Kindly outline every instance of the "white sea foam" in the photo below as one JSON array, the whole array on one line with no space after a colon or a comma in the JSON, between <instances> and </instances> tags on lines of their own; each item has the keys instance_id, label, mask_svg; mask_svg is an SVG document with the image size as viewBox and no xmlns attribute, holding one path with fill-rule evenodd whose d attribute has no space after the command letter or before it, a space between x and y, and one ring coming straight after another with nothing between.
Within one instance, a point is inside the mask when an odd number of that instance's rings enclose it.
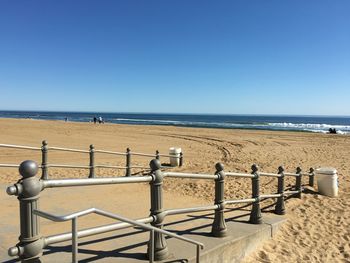
<instances>
[{"instance_id":1,"label":"white sea foam","mask_svg":"<svg viewBox=\"0 0 350 263\"><path fill-rule=\"evenodd\" d=\"M288 123L284 122L286 123L269 123L268 125L273 127L280 128L297 130L301 130L314 132L323 133L327 133L330 128L338 130L337 131L337 133L342 134L349 134L350 132L350 126L348 125L340 125L322 124L302 123Z\"/></svg>"}]
</instances>

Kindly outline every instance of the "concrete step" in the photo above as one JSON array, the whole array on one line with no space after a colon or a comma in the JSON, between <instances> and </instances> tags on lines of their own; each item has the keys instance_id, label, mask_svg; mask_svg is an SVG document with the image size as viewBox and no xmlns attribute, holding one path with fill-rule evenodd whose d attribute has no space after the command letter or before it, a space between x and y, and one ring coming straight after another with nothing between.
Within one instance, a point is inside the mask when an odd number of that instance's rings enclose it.
<instances>
[{"instance_id":1,"label":"concrete step","mask_svg":"<svg viewBox=\"0 0 350 263\"><path fill-rule=\"evenodd\" d=\"M225 216L228 232L227 237L219 238L211 236L211 227L214 217L214 212L204 212L170 216L165 219L164 229L195 240L204 243L205 249L201 251L200 262L240 262L242 258L267 239L271 238L285 218L271 213L263 213L264 223L259 225L249 224L250 206L242 206L236 205L235 209L226 209ZM79 262L140 262L149 262L146 258L147 244L150 234L140 229L128 228L98 235L79 239ZM142 191L139 187L131 190L140 194L131 198L130 188L120 189L122 188L111 187L106 190L101 201L91 201L92 206L132 218L138 218L142 215L147 215L148 203L147 187ZM12 197L5 197L4 202L5 210L2 210L2 221L0 237L1 244L0 249L0 261L9 263L18 261L7 256L7 249L11 246L15 245L18 233L18 201ZM41 209L50 212L60 215L86 208L85 204L81 208L81 204L72 202L78 195L89 196L96 192L96 188L83 188L78 192L60 191L43 193ZM195 262L196 246L173 238L166 238L170 256L162 262ZM45 249L42 258L42 262L71 262L71 242L54 244ZM42 233L46 235L70 231L70 222L59 223L42 220ZM128 205L124 205L125 200L115 199L104 207L100 206L115 195L117 190L127 193L134 203L141 198L142 202L137 203L138 209L128 213ZM116 222L109 219L108 220L92 215L78 220L78 229ZM193 199L191 203L184 202L167 192L167 204L171 208L203 205L202 201ZM61 211L63 204L66 210ZM55 200L54 204L51 199Z\"/></svg>"}]
</instances>

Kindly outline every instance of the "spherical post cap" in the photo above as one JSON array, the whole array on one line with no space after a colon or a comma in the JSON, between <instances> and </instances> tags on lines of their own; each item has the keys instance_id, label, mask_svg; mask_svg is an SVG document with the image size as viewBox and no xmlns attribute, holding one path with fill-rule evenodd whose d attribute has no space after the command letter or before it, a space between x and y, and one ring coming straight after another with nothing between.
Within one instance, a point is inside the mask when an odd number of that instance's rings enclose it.
<instances>
[{"instance_id":1,"label":"spherical post cap","mask_svg":"<svg viewBox=\"0 0 350 263\"><path fill-rule=\"evenodd\" d=\"M46 140L43 140L42 143L43 146L47 146L47 144L48 144Z\"/></svg>"},{"instance_id":2,"label":"spherical post cap","mask_svg":"<svg viewBox=\"0 0 350 263\"><path fill-rule=\"evenodd\" d=\"M297 167L296 170L297 173L301 173L302 170L301 167Z\"/></svg>"},{"instance_id":3,"label":"spherical post cap","mask_svg":"<svg viewBox=\"0 0 350 263\"><path fill-rule=\"evenodd\" d=\"M218 173L219 172L220 172L224 170L224 165L221 163L216 163L215 167Z\"/></svg>"},{"instance_id":4,"label":"spherical post cap","mask_svg":"<svg viewBox=\"0 0 350 263\"><path fill-rule=\"evenodd\" d=\"M278 169L279 174L280 173L284 172L285 168L284 170L284 166L279 166Z\"/></svg>"},{"instance_id":5,"label":"spherical post cap","mask_svg":"<svg viewBox=\"0 0 350 263\"><path fill-rule=\"evenodd\" d=\"M257 172L259 168L258 165L254 164L251 166L251 168L253 172L253 173Z\"/></svg>"},{"instance_id":6,"label":"spherical post cap","mask_svg":"<svg viewBox=\"0 0 350 263\"><path fill-rule=\"evenodd\" d=\"M92 143L90 146L90 150L93 150L94 149L94 145Z\"/></svg>"},{"instance_id":7,"label":"spherical post cap","mask_svg":"<svg viewBox=\"0 0 350 263\"><path fill-rule=\"evenodd\" d=\"M38 171L38 166L36 162L29 160L22 162L19 167L19 173L20 173L22 177L27 178L32 177L36 175Z\"/></svg>"},{"instance_id":8,"label":"spherical post cap","mask_svg":"<svg viewBox=\"0 0 350 263\"><path fill-rule=\"evenodd\" d=\"M14 256L18 256L19 252L19 248L16 246L14 247L12 247L8 249L8 255L13 257Z\"/></svg>"},{"instance_id":9,"label":"spherical post cap","mask_svg":"<svg viewBox=\"0 0 350 263\"><path fill-rule=\"evenodd\" d=\"M159 170L161 166L161 164L159 160L158 159L155 159L151 160L149 164L151 169L153 170L151 171L158 170Z\"/></svg>"},{"instance_id":10,"label":"spherical post cap","mask_svg":"<svg viewBox=\"0 0 350 263\"><path fill-rule=\"evenodd\" d=\"M11 186L7 187L6 191L8 195L15 195L17 192L17 188L14 186Z\"/></svg>"},{"instance_id":11,"label":"spherical post cap","mask_svg":"<svg viewBox=\"0 0 350 263\"><path fill-rule=\"evenodd\" d=\"M314 168L311 167L310 169L310 173L313 173L314 172Z\"/></svg>"}]
</instances>

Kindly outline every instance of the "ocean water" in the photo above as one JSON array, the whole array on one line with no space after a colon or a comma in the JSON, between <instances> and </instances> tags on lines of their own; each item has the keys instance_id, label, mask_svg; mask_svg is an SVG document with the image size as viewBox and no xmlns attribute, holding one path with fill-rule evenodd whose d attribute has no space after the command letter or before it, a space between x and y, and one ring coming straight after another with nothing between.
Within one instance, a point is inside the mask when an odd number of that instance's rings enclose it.
<instances>
[{"instance_id":1,"label":"ocean water","mask_svg":"<svg viewBox=\"0 0 350 263\"><path fill-rule=\"evenodd\" d=\"M148 125L165 125L172 126L195 127L217 128L238 129L278 130L289 131L299 131L308 132L327 133L330 128L335 128L339 134L350 134L350 117L306 116L299 116L245 115L220 115L198 114L162 114L140 113L104 113L82 112L45 112L23 111L0 111L0 118L26 118L44 120L58 120L63 121L68 117L68 121L85 122L91 122L94 116L103 118L105 122L121 124Z\"/></svg>"}]
</instances>

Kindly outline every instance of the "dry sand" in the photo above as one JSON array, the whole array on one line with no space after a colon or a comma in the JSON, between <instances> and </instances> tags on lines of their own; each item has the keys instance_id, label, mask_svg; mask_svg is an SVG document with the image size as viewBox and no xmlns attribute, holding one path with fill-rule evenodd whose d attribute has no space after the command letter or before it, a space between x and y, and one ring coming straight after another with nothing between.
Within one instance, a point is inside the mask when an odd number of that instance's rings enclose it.
<instances>
[{"instance_id":1,"label":"dry sand","mask_svg":"<svg viewBox=\"0 0 350 263\"><path fill-rule=\"evenodd\" d=\"M46 139L51 146L86 149L93 143L98 150L123 151L128 147L137 152L154 153L157 149L162 153L167 153L170 146L182 147L184 154L184 166L175 170L180 171L214 173L215 162L223 162L226 171L250 172L250 166L254 163L258 164L261 170L267 172L275 172L282 163L288 171L293 172L298 165L307 171L310 167L331 166L338 170L340 193L338 198L331 198L315 194L311 191L303 195L301 199L289 199L286 203L288 221L271 241L261 245L259 249L247 258L244 262L350 262L350 136L307 133L213 129L186 128L163 126L139 126L108 124L96 125L89 123L76 123L51 121L0 119L0 143L36 146L40 148L41 140ZM192 180L178 180L168 178L165 182L165 191L180 194L185 201L189 196L199 198L208 203L212 203L214 190L212 182ZM41 153L39 152L13 150L0 148L0 163L11 163L18 164L25 159L33 159L40 163ZM227 179L225 198L236 198L249 197L251 181L244 179ZM49 163L88 165L88 158L87 154L52 152L49 156ZM89 172L85 170L61 169L50 168L50 178L86 177ZM0 168L0 183L13 184L19 179L16 169ZM125 165L124 157L98 154L95 163L102 164ZM277 180L264 178L261 184L263 193L272 193L276 191ZM98 169L97 174L101 176L124 175L124 170L118 171L107 169ZM135 157L132 164L147 166L150 158ZM294 184L294 180L288 178L286 186ZM6 193L0 193L2 200ZM167 163L167 158L161 160ZM308 182L305 177L303 183Z\"/></svg>"}]
</instances>

